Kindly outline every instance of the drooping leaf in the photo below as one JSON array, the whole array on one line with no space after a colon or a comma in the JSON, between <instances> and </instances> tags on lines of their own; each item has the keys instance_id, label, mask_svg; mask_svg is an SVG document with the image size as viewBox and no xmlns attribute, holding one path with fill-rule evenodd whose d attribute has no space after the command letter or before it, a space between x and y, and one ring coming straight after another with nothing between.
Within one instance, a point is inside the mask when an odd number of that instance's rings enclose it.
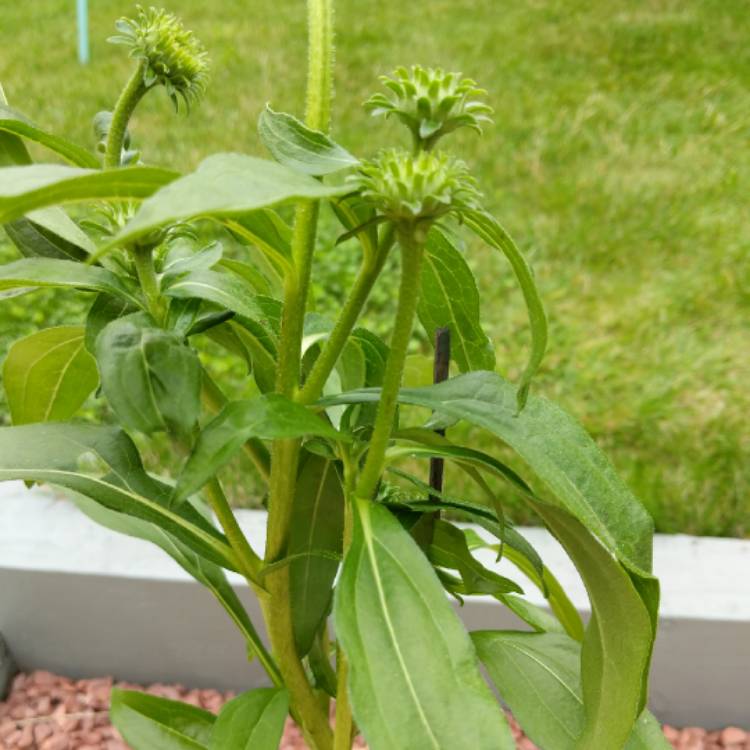
<instances>
[{"instance_id":1,"label":"drooping leaf","mask_svg":"<svg viewBox=\"0 0 750 750\"><path fill-rule=\"evenodd\" d=\"M141 305L139 301L117 276L106 269L72 261L47 258L25 258L0 266L0 291L12 289L31 289L39 287L53 287L74 288L88 291L103 292L123 299L137 306Z\"/></svg>"},{"instance_id":2,"label":"drooping leaf","mask_svg":"<svg viewBox=\"0 0 750 750\"><path fill-rule=\"evenodd\" d=\"M26 216L4 225L7 235L25 257L45 257L79 261L85 260L95 248L88 236L73 222L63 210L57 207L50 207L31 212Z\"/></svg>"},{"instance_id":3,"label":"drooping leaf","mask_svg":"<svg viewBox=\"0 0 750 750\"><path fill-rule=\"evenodd\" d=\"M313 436L342 440L342 436L324 420L305 407L278 394L266 394L249 400L231 401L201 431L194 448L179 478L175 491L175 499L179 502L198 490L223 466L229 461L249 438L257 438L267 440Z\"/></svg>"},{"instance_id":4,"label":"drooping leaf","mask_svg":"<svg viewBox=\"0 0 750 750\"><path fill-rule=\"evenodd\" d=\"M270 209L259 209L232 219L225 219L224 223L231 232L249 246L249 251L256 263L264 265L268 276L273 282L275 291L280 293L283 288L283 275L292 268L291 253L291 229L276 212ZM253 248L258 249L254 254Z\"/></svg>"},{"instance_id":5,"label":"drooping leaf","mask_svg":"<svg viewBox=\"0 0 750 750\"><path fill-rule=\"evenodd\" d=\"M145 540L161 548L191 576L212 592L215 597L244 636L252 653L260 655L262 641L239 598L228 581L224 572L218 565L197 554L192 549L162 527L133 516L112 510L83 495L76 494L71 498L78 508L96 523L119 533Z\"/></svg>"},{"instance_id":6,"label":"drooping leaf","mask_svg":"<svg viewBox=\"0 0 750 750\"><path fill-rule=\"evenodd\" d=\"M81 326L62 326L41 330L14 343L8 352L3 368L3 382L13 424L19 425L37 422L62 421L72 417L98 384L98 374L94 359L86 350L84 344L85 329Z\"/></svg>"},{"instance_id":7,"label":"drooping leaf","mask_svg":"<svg viewBox=\"0 0 750 750\"><path fill-rule=\"evenodd\" d=\"M301 199L322 199L341 194L350 188L326 186L312 177L295 172L277 163L241 154L216 154L203 161L195 172L177 180L143 202L135 216L113 240L110 246L129 242L165 224L188 220L200 216L211 216L219 218L234 218L255 210Z\"/></svg>"},{"instance_id":8,"label":"drooping leaf","mask_svg":"<svg viewBox=\"0 0 750 750\"><path fill-rule=\"evenodd\" d=\"M503 715L480 674L469 637L451 607L436 574L412 538L386 508L366 500L355 500L355 520L352 544L346 556L334 601L335 630L351 667L349 689L354 718L372 750L412 750L416 748L447 750L465 747L475 750L511 750L516 746Z\"/></svg>"},{"instance_id":9,"label":"drooping leaf","mask_svg":"<svg viewBox=\"0 0 750 750\"><path fill-rule=\"evenodd\" d=\"M333 583L339 566L337 560L310 553L314 551L324 550L340 556L342 552L342 540L344 528L344 500L342 484L335 463L320 456L308 454L299 473L294 498L287 555L300 557L289 565L292 615L297 653L302 657L310 651L317 632L329 610L333 592Z\"/></svg>"},{"instance_id":10,"label":"drooping leaf","mask_svg":"<svg viewBox=\"0 0 750 750\"><path fill-rule=\"evenodd\" d=\"M276 112L268 106L261 112L258 124L259 135L263 143L278 162L299 172L314 176L324 176L359 164L359 160L333 141L330 137L319 131L311 129L292 115Z\"/></svg>"},{"instance_id":11,"label":"drooping leaf","mask_svg":"<svg viewBox=\"0 0 750 750\"><path fill-rule=\"evenodd\" d=\"M257 294L270 296L272 291L271 284L264 274L252 264L228 258L221 261L221 266L227 269L241 278L249 284Z\"/></svg>"},{"instance_id":12,"label":"drooping leaf","mask_svg":"<svg viewBox=\"0 0 750 750\"><path fill-rule=\"evenodd\" d=\"M215 241L196 251L192 248L191 243L176 241L171 244L161 268L162 284L171 278L176 278L186 273L209 270L221 260L223 253L223 247L220 242Z\"/></svg>"},{"instance_id":13,"label":"drooping leaf","mask_svg":"<svg viewBox=\"0 0 750 750\"><path fill-rule=\"evenodd\" d=\"M481 327L479 294L473 274L462 254L451 242L447 235L436 227L428 235L422 268L418 315L430 342L439 328L448 328L451 334L451 356L461 372L476 370L495 370L495 355L491 342Z\"/></svg>"},{"instance_id":14,"label":"drooping leaf","mask_svg":"<svg viewBox=\"0 0 750 750\"><path fill-rule=\"evenodd\" d=\"M462 213L463 219L467 226L490 246L503 252L510 264L521 288L527 308L531 330L531 350L528 363L519 383L517 398L518 409L522 409L525 405L532 378L540 366L547 344L547 323L546 314L530 267L510 236L494 218L486 212L473 210Z\"/></svg>"},{"instance_id":15,"label":"drooping leaf","mask_svg":"<svg viewBox=\"0 0 750 750\"><path fill-rule=\"evenodd\" d=\"M197 421L200 411L201 367L197 354L174 333L154 326L143 320L142 314L136 314L114 320L103 329L96 341L96 358L100 373L103 392L119 420L126 428L149 434L162 430L175 429L187 435Z\"/></svg>"},{"instance_id":16,"label":"drooping leaf","mask_svg":"<svg viewBox=\"0 0 750 750\"><path fill-rule=\"evenodd\" d=\"M0 481L17 480L45 482L78 492L115 511L133 516L157 525L206 558L225 568L235 570L234 555L222 535L187 503L177 509L168 508L171 489L150 477L144 470L135 447L129 437L121 430L111 427L64 423L48 423L0 428Z\"/></svg>"},{"instance_id":17,"label":"drooping leaf","mask_svg":"<svg viewBox=\"0 0 750 750\"><path fill-rule=\"evenodd\" d=\"M289 708L289 700L286 690L273 688L260 688L242 694L227 703L222 709L217 718L209 746L209 750L278 750Z\"/></svg>"},{"instance_id":18,"label":"drooping leaf","mask_svg":"<svg viewBox=\"0 0 750 750\"><path fill-rule=\"evenodd\" d=\"M565 549L575 565L586 587L591 605L592 614L585 632L581 655L582 689L586 719L575 750L616 750L624 745L647 700L647 679L654 635L650 613L627 572L579 521L564 511L554 507L538 504L535 509Z\"/></svg>"},{"instance_id":19,"label":"drooping leaf","mask_svg":"<svg viewBox=\"0 0 750 750\"><path fill-rule=\"evenodd\" d=\"M493 682L526 733L542 750L580 750L580 738L585 722L585 711L581 694L580 663L580 644L565 635L550 633L524 633L512 631L479 631L471 634L477 651ZM601 750L669 750L670 746L653 716L645 711L639 718L626 743L600 745Z\"/></svg>"},{"instance_id":20,"label":"drooping leaf","mask_svg":"<svg viewBox=\"0 0 750 750\"><path fill-rule=\"evenodd\" d=\"M381 385L389 352L389 348L378 336L367 329L358 327L353 330L351 337L358 343L364 354L366 366L366 377L365 382L368 387Z\"/></svg>"},{"instance_id":21,"label":"drooping leaf","mask_svg":"<svg viewBox=\"0 0 750 750\"><path fill-rule=\"evenodd\" d=\"M214 714L191 705L158 697L141 692L121 690L116 688L112 690L110 713L111 720L132 750L208 750L216 718Z\"/></svg>"},{"instance_id":22,"label":"drooping leaf","mask_svg":"<svg viewBox=\"0 0 750 750\"><path fill-rule=\"evenodd\" d=\"M58 204L94 200L122 200L146 198L178 176L176 172L154 167L136 166L113 170L99 171L59 165L35 164L0 168L0 223L7 223L36 209Z\"/></svg>"},{"instance_id":23,"label":"drooping leaf","mask_svg":"<svg viewBox=\"0 0 750 750\"><path fill-rule=\"evenodd\" d=\"M5 132L40 144L61 156L72 165L92 169L100 169L100 164L95 155L74 143L66 139L44 131L23 115L0 101L0 130Z\"/></svg>"},{"instance_id":24,"label":"drooping leaf","mask_svg":"<svg viewBox=\"0 0 750 750\"><path fill-rule=\"evenodd\" d=\"M512 447L538 476L557 503L577 518L599 538L601 542L634 572L650 578L653 523L646 511L618 476L610 462L576 420L544 398L530 397L525 409L518 415L515 400L515 388L497 373L477 372L459 376L439 384L420 388L403 388L399 395L399 402L421 406L486 429ZM379 399L379 389L363 389L355 392L321 400L321 404L338 403L375 402Z\"/></svg>"}]
</instances>

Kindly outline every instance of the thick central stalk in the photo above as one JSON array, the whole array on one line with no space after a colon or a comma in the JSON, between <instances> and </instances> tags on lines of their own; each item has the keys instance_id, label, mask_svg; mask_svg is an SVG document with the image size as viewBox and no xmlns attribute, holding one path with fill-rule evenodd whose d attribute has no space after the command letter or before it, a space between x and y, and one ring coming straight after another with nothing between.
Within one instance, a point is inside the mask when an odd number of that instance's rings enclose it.
<instances>
[{"instance_id":1,"label":"thick central stalk","mask_svg":"<svg viewBox=\"0 0 750 750\"><path fill-rule=\"evenodd\" d=\"M272 648L291 699L293 709L300 722L307 741L316 750L332 750L333 739L326 712L317 698L296 650L290 597L289 566L282 566L266 576L267 595L262 601ZM300 380L301 345L318 219L318 202L305 201L299 204L296 211L292 244L293 267L286 274L276 391L288 397L296 398ZM309 18L309 57L306 123L310 128L327 131L329 126L332 92L333 34L333 0L308 0ZM286 554L297 473L300 445L299 440L280 440L273 443L272 455L266 552L266 563L276 562Z\"/></svg>"}]
</instances>

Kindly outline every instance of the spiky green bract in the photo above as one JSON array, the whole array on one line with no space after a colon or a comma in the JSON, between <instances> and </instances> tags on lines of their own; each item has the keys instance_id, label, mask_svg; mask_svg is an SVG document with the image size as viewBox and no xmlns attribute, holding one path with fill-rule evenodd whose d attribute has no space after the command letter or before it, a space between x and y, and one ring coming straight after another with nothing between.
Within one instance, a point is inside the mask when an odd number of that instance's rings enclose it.
<instances>
[{"instance_id":1,"label":"spiky green bract","mask_svg":"<svg viewBox=\"0 0 750 750\"><path fill-rule=\"evenodd\" d=\"M350 178L366 202L372 204L379 214L396 225L397 229L414 231L416 237L425 237L433 223L449 213L460 214L462 210L477 207L480 196L475 181L464 162L444 153L423 151L415 155L403 150L393 149L383 151L374 159L363 163L358 173Z\"/></svg>"},{"instance_id":2,"label":"spiky green bract","mask_svg":"<svg viewBox=\"0 0 750 750\"><path fill-rule=\"evenodd\" d=\"M380 93L374 95L363 105L373 115L397 116L411 131L416 147L431 150L441 137L461 127L469 127L481 133L481 122L491 122L492 108L476 98L486 95L485 91L477 86L476 82L458 72L445 72L441 69L426 68L416 65L408 69L401 67L395 70L392 77L382 75L380 80L390 91L390 97Z\"/></svg>"},{"instance_id":3,"label":"spiky green bract","mask_svg":"<svg viewBox=\"0 0 750 750\"><path fill-rule=\"evenodd\" d=\"M143 62L143 84L148 88L158 85L163 85L177 109L179 94L188 109L192 103L197 102L205 90L209 68L208 56L202 44L191 31L185 29L180 19L164 10L151 7L147 10L137 5L137 15L135 19L121 18L115 24L118 33L107 41L129 47L131 57Z\"/></svg>"}]
</instances>

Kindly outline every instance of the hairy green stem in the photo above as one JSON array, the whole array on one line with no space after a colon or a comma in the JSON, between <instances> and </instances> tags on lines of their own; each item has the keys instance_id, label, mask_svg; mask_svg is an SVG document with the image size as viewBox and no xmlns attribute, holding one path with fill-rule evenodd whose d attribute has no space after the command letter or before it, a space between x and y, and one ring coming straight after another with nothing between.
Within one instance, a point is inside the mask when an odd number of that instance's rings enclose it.
<instances>
[{"instance_id":1,"label":"hairy green stem","mask_svg":"<svg viewBox=\"0 0 750 750\"><path fill-rule=\"evenodd\" d=\"M151 247L135 245L131 253L140 285L146 300L150 314L158 324L162 325L166 312L165 307L161 294L153 260L153 251Z\"/></svg>"},{"instance_id":2,"label":"hairy green stem","mask_svg":"<svg viewBox=\"0 0 750 750\"><path fill-rule=\"evenodd\" d=\"M263 565L262 561L252 548L240 526L230 506L218 479L212 478L206 486L206 494L210 505L218 520L220 525L237 557L241 572L254 588L259 586L260 574Z\"/></svg>"},{"instance_id":3,"label":"hairy green stem","mask_svg":"<svg viewBox=\"0 0 750 750\"><path fill-rule=\"evenodd\" d=\"M401 384L407 351L417 307L420 287L420 274L424 249L423 244L416 242L411 234L400 234L399 239L402 260L401 275L397 310L388 359L386 365L378 408L365 464L356 487L356 497L370 499L375 493L384 467L386 451L390 440L396 413L398 394Z\"/></svg>"},{"instance_id":4,"label":"hairy green stem","mask_svg":"<svg viewBox=\"0 0 750 750\"><path fill-rule=\"evenodd\" d=\"M138 103L148 90L143 81L143 71L145 63L141 62L132 75L119 97L113 112L108 133L103 163L104 168L115 168L120 166L124 139L129 121Z\"/></svg>"},{"instance_id":5,"label":"hairy green stem","mask_svg":"<svg viewBox=\"0 0 750 750\"><path fill-rule=\"evenodd\" d=\"M386 229L375 257L365 258L358 275L335 325L301 391L298 400L305 405L315 401L321 394L326 381L334 367L351 333L368 298L374 284L381 272L386 259L395 239L395 232L390 224Z\"/></svg>"},{"instance_id":6,"label":"hairy green stem","mask_svg":"<svg viewBox=\"0 0 750 750\"><path fill-rule=\"evenodd\" d=\"M332 750L333 737L326 714L318 700L295 647L289 580L289 566L284 566L265 577L268 596L261 599L273 650L290 696L292 707L298 716L308 743L316 750ZM292 241L292 269L286 272L276 392L294 398L299 387L302 337L319 212L319 202L304 201L297 205ZM333 0L308 0L309 18L309 62L306 123L310 128L326 131L329 125L332 90L333 34ZM297 475L300 440L280 440L273 443L270 483L269 508L265 557L267 563L277 562L285 554L288 538Z\"/></svg>"}]
</instances>

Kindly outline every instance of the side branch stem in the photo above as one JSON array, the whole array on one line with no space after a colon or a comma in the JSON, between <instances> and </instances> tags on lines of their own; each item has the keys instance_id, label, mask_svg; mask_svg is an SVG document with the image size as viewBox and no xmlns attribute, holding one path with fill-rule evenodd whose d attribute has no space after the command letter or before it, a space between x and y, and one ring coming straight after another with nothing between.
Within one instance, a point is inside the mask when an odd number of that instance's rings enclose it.
<instances>
[{"instance_id":1,"label":"side branch stem","mask_svg":"<svg viewBox=\"0 0 750 750\"><path fill-rule=\"evenodd\" d=\"M134 110L141 99L149 89L143 82L143 69L144 63L140 63L132 75L119 97L114 109L107 137L106 148L103 161L104 169L120 167L121 163L122 148L128 124Z\"/></svg>"},{"instance_id":2,"label":"side branch stem","mask_svg":"<svg viewBox=\"0 0 750 750\"><path fill-rule=\"evenodd\" d=\"M397 401L419 296L421 267L424 250L423 244L416 242L411 235L401 234L399 238L402 259L401 278L396 317L375 422L365 464L356 487L356 497L369 499L374 495L384 467L386 451L390 440L397 408Z\"/></svg>"}]
</instances>

